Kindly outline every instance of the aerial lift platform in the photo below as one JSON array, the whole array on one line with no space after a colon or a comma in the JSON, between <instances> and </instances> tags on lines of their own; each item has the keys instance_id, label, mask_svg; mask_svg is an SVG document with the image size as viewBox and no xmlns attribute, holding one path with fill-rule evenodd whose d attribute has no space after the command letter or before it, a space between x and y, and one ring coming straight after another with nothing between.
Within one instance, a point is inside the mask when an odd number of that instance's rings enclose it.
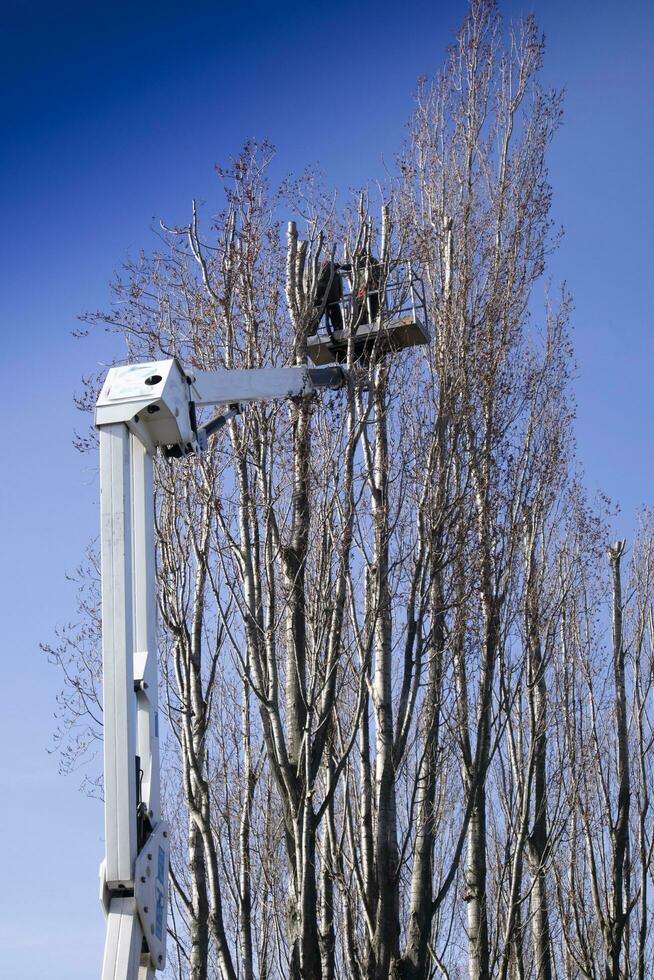
<instances>
[{"instance_id":1,"label":"aerial lift platform","mask_svg":"<svg viewBox=\"0 0 654 980\"><path fill-rule=\"evenodd\" d=\"M108 920L101 980L151 980L165 966L169 857L169 827L162 818L160 802L158 676L156 640L156 603L153 456L158 452L175 459L205 451L210 437L246 403L313 396L320 388L343 388L347 375L341 366L275 368L186 372L176 358L112 368L108 373L96 405L95 423L99 430L100 456L105 856L100 869L102 903ZM417 305L406 292L411 323L403 323L400 315L388 327L379 322L375 340L361 339L361 356L369 343L383 343L388 351L428 341L428 330L416 318ZM338 360L343 349L340 338L320 338L308 347L315 364ZM204 426L198 426L197 409L218 405L222 410ZM369 324L365 337L374 335L374 325Z\"/></svg>"},{"instance_id":2,"label":"aerial lift platform","mask_svg":"<svg viewBox=\"0 0 654 980\"><path fill-rule=\"evenodd\" d=\"M374 353L379 356L397 352L408 347L428 344L431 339L428 326L425 295L423 282L410 263L406 262L396 267L383 288L360 288L361 298L355 298L351 289L346 287L338 303L329 305L339 307L344 329L330 330L328 310L324 311L317 325L316 332L307 338L307 353L315 365L323 365L346 361L350 340L352 344L353 360L367 359Z\"/></svg>"}]
</instances>

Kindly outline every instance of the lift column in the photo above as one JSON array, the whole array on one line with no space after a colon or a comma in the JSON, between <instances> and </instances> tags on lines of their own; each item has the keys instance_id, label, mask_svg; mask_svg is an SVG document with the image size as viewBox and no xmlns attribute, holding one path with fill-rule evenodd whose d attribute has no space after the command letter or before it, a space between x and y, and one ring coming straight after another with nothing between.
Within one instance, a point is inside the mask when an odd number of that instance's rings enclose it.
<instances>
[{"instance_id":1,"label":"lift column","mask_svg":"<svg viewBox=\"0 0 654 980\"><path fill-rule=\"evenodd\" d=\"M100 438L101 539L104 762L105 848L102 891L107 917L107 931L102 976L106 980L138 976L142 944L142 935L135 909L133 874L137 850L136 805L136 708L133 673L133 593L131 435L125 423L101 426Z\"/></svg>"}]
</instances>

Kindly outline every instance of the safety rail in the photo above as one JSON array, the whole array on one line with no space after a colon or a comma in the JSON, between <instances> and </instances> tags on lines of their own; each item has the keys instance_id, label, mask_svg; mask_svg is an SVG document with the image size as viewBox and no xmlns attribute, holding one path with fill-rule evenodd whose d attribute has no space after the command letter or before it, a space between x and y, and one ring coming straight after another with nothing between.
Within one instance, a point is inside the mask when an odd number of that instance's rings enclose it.
<instances>
[{"instance_id":1,"label":"safety rail","mask_svg":"<svg viewBox=\"0 0 654 980\"><path fill-rule=\"evenodd\" d=\"M316 365L345 360L349 341L353 343L354 356L358 358L375 348L381 354L411 346L429 343L430 339L424 283L410 261L399 263L379 286L374 285L374 277L379 267L372 261L369 274L340 273L344 292L337 302L325 303L319 310L312 334L307 340L308 353ZM353 290L353 281L357 287L356 296Z\"/></svg>"}]
</instances>

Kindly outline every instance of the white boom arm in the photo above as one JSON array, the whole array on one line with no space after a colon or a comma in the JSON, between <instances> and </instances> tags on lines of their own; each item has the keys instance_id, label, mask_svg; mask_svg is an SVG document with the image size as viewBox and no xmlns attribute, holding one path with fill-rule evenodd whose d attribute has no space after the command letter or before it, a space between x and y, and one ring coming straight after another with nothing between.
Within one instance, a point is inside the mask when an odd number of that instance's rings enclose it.
<instances>
[{"instance_id":1,"label":"white boom arm","mask_svg":"<svg viewBox=\"0 0 654 980\"><path fill-rule=\"evenodd\" d=\"M101 866L101 896L108 923L101 980L152 980L155 970L165 967L169 846L168 827L161 817L159 783L159 742L153 480L153 455L159 448L170 456L186 455L205 449L208 436L220 426L221 418L198 430L195 407L310 396L320 387L342 387L346 376L341 368L310 369L302 367L185 373L176 359L162 361L110 369L96 405L96 422L100 435L101 542L104 758L105 858Z\"/></svg>"}]
</instances>

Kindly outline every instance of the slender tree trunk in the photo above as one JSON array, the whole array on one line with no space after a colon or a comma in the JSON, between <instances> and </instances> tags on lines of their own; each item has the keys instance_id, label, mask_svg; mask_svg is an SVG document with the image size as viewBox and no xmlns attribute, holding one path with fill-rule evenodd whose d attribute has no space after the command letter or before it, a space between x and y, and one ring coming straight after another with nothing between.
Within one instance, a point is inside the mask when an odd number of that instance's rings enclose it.
<instances>
[{"instance_id":1,"label":"slender tree trunk","mask_svg":"<svg viewBox=\"0 0 654 980\"><path fill-rule=\"evenodd\" d=\"M376 734L375 779L376 812L375 845L375 866L378 891L374 941L375 955L375 980L388 980L392 968L399 957L399 908L397 870L398 857L396 819L395 778L393 751L394 732L392 694L392 622L389 574L388 459L386 366L376 368L374 395L375 421L374 468L372 494L375 547L376 600L374 641L375 661L373 681Z\"/></svg>"},{"instance_id":2,"label":"slender tree trunk","mask_svg":"<svg viewBox=\"0 0 654 980\"><path fill-rule=\"evenodd\" d=\"M474 791L474 803L468 831L468 852L466 870L466 890L469 950L469 980L490 980L489 963L489 945L486 882L486 800L485 783L481 780Z\"/></svg>"},{"instance_id":3,"label":"slender tree trunk","mask_svg":"<svg viewBox=\"0 0 654 980\"><path fill-rule=\"evenodd\" d=\"M207 980L208 974L209 942L208 917L209 911L206 883L206 874L201 837L193 820L189 820L188 836L189 846L189 868L191 883L191 898L192 912L189 923L190 935L190 953L189 976L190 980Z\"/></svg>"},{"instance_id":4,"label":"slender tree trunk","mask_svg":"<svg viewBox=\"0 0 654 980\"><path fill-rule=\"evenodd\" d=\"M527 690L531 735L531 749L533 760L533 820L530 834L527 839L527 850L532 880L532 932L536 980L552 980L551 941L546 880L546 852L548 843L547 794L547 690L538 616L538 583L535 565L535 530L533 524L526 537L527 560L525 609L527 645Z\"/></svg>"},{"instance_id":5,"label":"slender tree trunk","mask_svg":"<svg viewBox=\"0 0 654 980\"><path fill-rule=\"evenodd\" d=\"M250 847L251 813L255 785L251 754L250 717L249 700L249 686L246 680L243 685L242 738L244 749L244 758L243 763L245 784L243 790L239 830L239 856L238 937L241 956L241 968L243 980L254 980L252 922L251 869Z\"/></svg>"},{"instance_id":6,"label":"slender tree trunk","mask_svg":"<svg viewBox=\"0 0 654 980\"><path fill-rule=\"evenodd\" d=\"M607 917L607 953L606 980L620 980L620 963L623 939L628 913L625 907L625 865L629 841L630 782L629 765L628 728L625 683L625 653L623 639L621 574L620 563L625 547L625 541L618 541L609 550L613 584L613 661L615 688L615 713L617 744L618 804L616 821L613 830L613 852L610 905Z\"/></svg>"},{"instance_id":7,"label":"slender tree trunk","mask_svg":"<svg viewBox=\"0 0 654 980\"><path fill-rule=\"evenodd\" d=\"M293 479L292 530L289 544L284 550L284 570L287 598L286 722L289 763L302 785L293 817L295 860L294 890L290 897L291 953L292 976L307 980L321 980L322 974L318 922L318 896L316 880L316 861L315 818L312 806L312 789L310 785L310 734L307 730L308 700L306 677L307 663L307 641L305 575L310 517L310 478L309 467L311 447L311 406L305 399L292 405L293 443Z\"/></svg>"},{"instance_id":8,"label":"slender tree trunk","mask_svg":"<svg viewBox=\"0 0 654 980\"><path fill-rule=\"evenodd\" d=\"M325 828L322 838L322 855L320 881L320 947L323 980L335 980L335 957L336 939L334 927L334 858L332 850L333 830L334 824L333 803L330 803L325 822ZM334 768L333 759L331 753L326 767L327 771L328 787L331 788L334 778Z\"/></svg>"},{"instance_id":9,"label":"slender tree trunk","mask_svg":"<svg viewBox=\"0 0 654 980\"><path fill-rule=\"evenodd\" d=\"M373 805L372 772L370 753L370 716L369 697L366 693L363 708L359 740L361 761L359 774L361 806L360 811L361 863L363 901L369 918L373 921L376 910L378 893L375 869L373 825ZM374 980L375 960L374 948L366 935L365 976L367 980Z\"/></svg>"}]
</instances>

